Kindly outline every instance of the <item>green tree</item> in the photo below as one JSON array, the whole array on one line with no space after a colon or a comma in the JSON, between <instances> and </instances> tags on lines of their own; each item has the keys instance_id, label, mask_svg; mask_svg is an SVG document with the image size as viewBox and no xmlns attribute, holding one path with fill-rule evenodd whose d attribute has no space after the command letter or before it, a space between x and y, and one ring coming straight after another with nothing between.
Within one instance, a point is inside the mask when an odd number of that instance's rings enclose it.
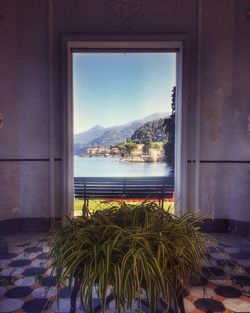
<instances>
[{"instance_id":1,"label":"green tree","mask_svg":"<svg viewBox=\"0 0 250 313\"><path fill-rule=\"evenodd\" d=\"M127 141L129 142L125 143L125 147L127 155L130 156L131 156L132 152L136 149L137 146L136 143L135 143L131 141Z\"/></svg>"},{"instance_id":2,"label":"green tree","mask_svg":"<svg viewBox=\"0 0 250 313\"><path fill-rule=\"evenodd\" d=\"M127 142L119 144L117 147L120 151L122 156L131 156L132 152L136 149L137 145L137 144L131 141L127 141Z\"/></svg>"},{"instance_id":3,"label":"green tree","mask_svg":"<svg viewBox=\"0 0 250 313\"><path fill-rule=\"evenodd\" d=\"M168 135L168 139L166 144L165 145L165 159L168 165L174 168L175 164L175 116L176 96L176 87L173 87L172 92L172 101L171 105L172 109L172 113L170 117L165 119L164 126L165 124L165 131Z\"/></svg>"},{"instance_id":4,"label":"green tree","mask_svg":"<svg viewBox=\"0 0 250 313\"><path fill-rule=\"evenodd\" d=\"M152 137L150 133L149 132L147 133L146 134L142 142L143 142L144 146L143 147L143 152L145 153L149 153L149 150L151 146L152 142Z\"/></svg>"}]
</instances>

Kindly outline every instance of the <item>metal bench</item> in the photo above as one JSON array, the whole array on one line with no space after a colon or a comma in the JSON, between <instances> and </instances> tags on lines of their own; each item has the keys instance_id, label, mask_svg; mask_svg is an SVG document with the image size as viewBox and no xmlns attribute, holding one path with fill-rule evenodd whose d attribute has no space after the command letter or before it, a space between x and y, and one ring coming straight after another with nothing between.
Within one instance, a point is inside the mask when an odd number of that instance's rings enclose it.
<instances>
[{"instance_id":1,"label":"metal bench","mask_svg":"<svg viewBox=\"0 0 250 313\"><path fill-rule=\"evenodd\" d=\"M166 177L74 177L74 194L76 199L84 199L83 208L83 212L88 206L90 199L106 199L115 200L138 199L151 199L158 200L160 205L163 207L164 199L173 198L174 190L174 176L170 176Z\"/></svg>"}]
</instances>

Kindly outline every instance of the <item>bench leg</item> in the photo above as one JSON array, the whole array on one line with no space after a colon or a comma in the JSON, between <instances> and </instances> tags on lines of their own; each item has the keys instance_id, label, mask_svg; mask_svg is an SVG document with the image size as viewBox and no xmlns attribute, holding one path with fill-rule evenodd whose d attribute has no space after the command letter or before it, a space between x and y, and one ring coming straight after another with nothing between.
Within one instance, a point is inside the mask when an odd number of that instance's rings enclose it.
<instances>
[{"instance_id":1,"label":"bench leg","mask_svg":"<svg viewBox=\"0 0 250 313\"><path fill-rule=\"evenodd\" d=\"M164 207L164 198L160 199L159 200L159 206L162 210Z\"/></svg>"},{"instance_id":2,"label":"bench leg","mask_svg":"<svg viewBox=\"0 0 250 313\"><path fill-rule=\"evenodd\" d=\"M89 203L89 199L84 198L84 202L82 208L82 216L83 216L87 217L88 215L88 209Z\"/></svg>"}]
</instances>

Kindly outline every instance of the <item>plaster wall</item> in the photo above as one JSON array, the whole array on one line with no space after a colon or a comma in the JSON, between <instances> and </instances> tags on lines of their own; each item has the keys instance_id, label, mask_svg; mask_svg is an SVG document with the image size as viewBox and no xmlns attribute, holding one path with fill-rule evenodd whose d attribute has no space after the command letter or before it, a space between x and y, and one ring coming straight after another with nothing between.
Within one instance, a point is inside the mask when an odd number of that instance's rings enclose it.
<instances>
[{"instance_id":1,"label":"plaster wall","mask_svg":"<svg viewBox=\"0 0 250 313\"><path fill-rule=\"evenodd\" d=\"M250 154L250 88L249 84L250 58L250 22L245 19L245 11L250 8L250 0L188 0L145 0L140 14L125 21L116 15L112 9L112 1L86 0L50 0L46 1L32 0L1 0L0 5L0 109L4 117L4 124L0 131L0 220L15 217L48 217L60 215L61 202L62 162L63 126L61 40L63 34L149 34L187 33L188 37L184 53L188 64L187 99L187 159L199 162L199 167L189 164L187 189L188 193L188 208L194 208L195 178L198 174L199 208L202 212L213 213L215 217L228 218L250 222L250 194L249 190ZM198 154L194 154L198 144ZM198 59L200 46L200 65ZM249 161L243 164L237 161ZM234 161L227 164L223 161ZM199 107L200 114L196 114Z\"/></svg>"},{"instance_id":2,"label":"plaster wall","mask_svg":"<svg viewBox=\"0 0 250 313\"><path fill-rule=\"evenodd\" d=\"M48 158L49 148L48 141L49 137L48 126L48 77L47 7L46 1L10 1L0 1L1 14L0 25L0 100L0 110L3 115L3 126L0 130L0 195L0 219L4 219L16 217L44 217L49 215L49 199L48 195L49 175Z\"/></svg>"},{"instance_id":3,"label":"plaster wall","mask_svg":"<svg viewBox=\"0 0 250 313\"><path fill-rule=\"evenodd\" d=\"M250 222L250 183L250 139L249 123L250 101L249 91L250 83L247 73L250 69L249 57L250 49L250 22L245 18L246 11L249 7L250 1L204 1L202 11L202 41L201 76L201 127L200 172L200 201L202 211L217 217Z\"/></svg>"}]
</instances>

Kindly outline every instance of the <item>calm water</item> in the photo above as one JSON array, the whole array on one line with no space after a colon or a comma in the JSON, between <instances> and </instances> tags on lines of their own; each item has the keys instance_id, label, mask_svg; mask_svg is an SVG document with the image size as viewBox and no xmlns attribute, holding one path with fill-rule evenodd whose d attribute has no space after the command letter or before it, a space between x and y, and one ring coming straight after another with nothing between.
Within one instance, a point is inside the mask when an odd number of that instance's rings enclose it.
<instances>
[{"instance_id":1,"label":"calm water","mask_svg":"<svg viewBox=\"0 0 250 313\"><path fill-rule=\"evenodd\" d=\"M108 158L100 157L91 157L93 158L86 157L82 157L74 156L74 176L76 177L80 176L85 177L111 177L134 176L169 176L171 169L164 163L134 163L120 162L119 158L115 158L107 157Z\"/></svg>"}]
</instances>

